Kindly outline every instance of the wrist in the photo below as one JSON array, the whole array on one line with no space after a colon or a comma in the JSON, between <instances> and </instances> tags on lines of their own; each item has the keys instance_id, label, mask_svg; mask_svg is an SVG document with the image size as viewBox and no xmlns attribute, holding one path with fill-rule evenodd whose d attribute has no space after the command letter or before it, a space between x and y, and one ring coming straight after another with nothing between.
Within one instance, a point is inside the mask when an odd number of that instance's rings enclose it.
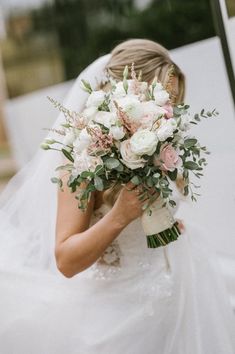
<instances>
[{"instance_id":1,"label":"wrist","mask_svg":"<svg viewBox=\"0 0 235 354\"><path fill-rule=\"evenodd\" d=\"M115 227L121 230L125 228L131 221L122 214L124 213L119 212L119 211L114 205L113 207L108 213L111 219L112 220L110 220Z\"/></svg>"}]
</instances>

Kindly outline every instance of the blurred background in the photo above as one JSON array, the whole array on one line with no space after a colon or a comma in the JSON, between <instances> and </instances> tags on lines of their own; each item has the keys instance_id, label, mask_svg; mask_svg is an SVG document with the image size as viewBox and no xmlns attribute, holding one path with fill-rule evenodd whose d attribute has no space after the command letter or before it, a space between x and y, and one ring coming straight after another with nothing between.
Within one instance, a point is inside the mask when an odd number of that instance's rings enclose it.
<instances>
[{"instance_id":1,"label":"blurred background","mask_svg":"<svg viewBox=\"0 0 235 354\"><path fill-rule=\"evenodd\" d=\"M46 98L47 95L62 101L80 71L98 57L109 52L119 42L129 38L148 38L159 42L171 51L171 55L187 76L187 100L194 111L204 107L210 109L216 107L220 113L220 117L212 122L203 122L195 131L214 154L207 171L207 176L203 183L203 196L198 204L197 209L202 225L210 222L214 224L215 217L220 218L219 226L222 232L225 226L234 231L234 216L228 223L228 217L235 208L234 181L230 181L231 190L225 195L223 188L228 185L224 178L224 170L229 177L235 174L235 128L234 105L235 91L234 80L235 58L235 0L51 0L0 0L0 190L2 190L11 176L29 161L46 133L43 128L50 127L56 118L57 112L50 105ZM211 212L209 206L206 210L199 207L206 201L210 205L222 205L224 196L230 195L229 199L224 201L228 208L221 214L221 209ZM218 231L218 225L212 226L212 233ZM231 244L227 246L226 252L230 251ZM218 239L219 246L225 243Z\"/></svg>"}]
</instances>

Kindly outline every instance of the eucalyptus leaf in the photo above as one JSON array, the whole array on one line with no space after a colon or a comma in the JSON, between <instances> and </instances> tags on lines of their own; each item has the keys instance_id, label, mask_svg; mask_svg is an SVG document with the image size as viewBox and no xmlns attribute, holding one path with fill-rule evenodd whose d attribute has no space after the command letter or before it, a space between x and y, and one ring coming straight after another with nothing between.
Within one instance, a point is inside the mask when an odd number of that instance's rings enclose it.
<instances>
[{"instance_id":1,"label":"eucalyptus leaf","mask_svg":"<svg viewBox=\"0 0 235 354\"><path fill-rule=\"evenodd\" d=\"M196 162L192 161L187 161L185 162L184 163L184 167L190 170L198 170L199 168L198 164Z\"/></svg>"},{"instance_id":2,"label":"eucalyptus leaf","mask_svg":"<svg viewBox=\"0 0 235 354\"><path fill-rule=\"evenodd\" d=\"M67 150L63 149L62 148L62 152L66 158L72 162L74 162L74 160L72 156Z\"/></svg>"},{"instance_id":3,"label":"eucalyptus leaf","mask_svg":"<svg viewBox=\"0 0 235 354\"><path fill-rule=\"evenodd\" d=\"M94 179L94 183L96 190L101 191L103 191L104 188L103 181L99 176L95 175Z\"/></svg>"},{"instance_id":4,"label":"eucalyptus leaf","mask_svg":"<svg viewBox=\"0 0 235 354\"><path fill-rule=\"evenodd\" d=\"M120 164L120 163L117 159L110 157L112 158L109 158L104 162L106 167L110 169L113 169L117 168Z\"/></svg>"}]
</instances>

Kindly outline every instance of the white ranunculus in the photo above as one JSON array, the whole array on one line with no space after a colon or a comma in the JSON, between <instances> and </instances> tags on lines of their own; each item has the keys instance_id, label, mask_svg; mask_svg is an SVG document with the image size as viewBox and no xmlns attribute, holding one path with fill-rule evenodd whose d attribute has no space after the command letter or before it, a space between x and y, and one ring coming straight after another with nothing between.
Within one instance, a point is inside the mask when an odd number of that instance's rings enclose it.
<instances>
[{"instance_id":1,"label":"white ranunculus","mask_svg":"<svg viewBox=\"0 0 235 354\"><path fill-rule=\"evenodd\" d=\"M81 154L75 155L73 174L73 175L77 175L76 176L80 174L84 171L89 171L94 172L96 167L99 165L103 165L103 161L102 161L101 157L97 156L90 156L85 149L81 152Z\"/></svg>"},{"instance_id":2,"label":"white ranunculus","mask_svg":"<svg viewBox=\"0 0 235 354\"><path fill-rule=\"evenodd\" d=\"M98 123L102 124L106 127L109 128L117 122L117 114L116 116L115 112L112 112L98 111L93 120Z\"/></svg>"},{"instance_id":3,"label":"white ranunculus","mask_svg":"<svg viewBox=\"0 0 235 354\"><path fill-rule=\"evenodd\" d=\"M130 147L130 140L128 139L129 140L125 140L120 143L120 152L122 159L123 164L129 168L133 170L135 169L144 167L144 166L146 162L144 159L137 155L133 153Z\"/></svg>"},{"instance_id":4,"label":"white ranunculus","mask_svg":"<svg viewBox=\"0 0 235 354\"><path fill-rule=\"evenodd\" d=\"M85 127L84 129L82 129L79 135L76 139L73 144L75 152L77 153L81 152L88 147L91 142L92 138L91 137L88 133Z\"/></svg>"},{"instance_id":5,"label":"white ranunculus","mask_svg":"<svg viewBox=\"0 0 235 354\"><path fill-rule=\"evenodd\" d=\"M158 140L155 134L147 129L142 129L144 130L140 130L133 134L133 135L130 139L130 146L133 153L137 155L151 155L155 152Z\"/></svg>"},{"instance_id":6,"label":"white ranunculus","mask_svg":"<svg viewBox=\"0 0 235 354\"><path fill-rule=\"evenodd\" d=\"M76 138L76 134L74 130L69 130L66 134L63 139L63 144L71 146L71 144L72 146Z\"/></svg>"},{"instance_id":7,"label":"white ranunculus","mask_svg":"<svg viewBox=\"0 0 235 354\"><path fill-rule=\"evenodd\" d=\"M182 115L180 118L180 122L179 126L180 130L184 131L188 131L191 127L190 120L191 120L189 115Z\"/></svg>"},{"instance_id":8,"label":"white ranunculus","mask_svg":"<svg viewBox=\"0 0 235 354\"><path fill-rule=\"evenodd\" d=\"M98 111L97 107L93 106L87 108L85 108L82 113L82 117L84 117L85 121L87 124L93 119L95 115Z\"/></svg>"},{"instance_id":9,"label":"white ranunculus","mask_svg":"<svg viewBox=\"0 0 235 354\"><path fill-rule=\"evenodd\" d=\"M123 127L122 126L120 127L113 125L112 127L111 125L110 132L113 136L115 140L120 140L125 136L125 132Z\"/></svg>"},{"instance_id":10,"label":"white ranunculus","mask_svg":"<svg viewBox=\"0 0 235 354\"><path fill-rule=\"evenodd\" d=\"M127 95L127 96L116 100L116 101L121 108L122 108L124 112L128 114L129 118L134 121L138 120L141 118L142 114L141 107L141 103L136 95ZM116 109L114 105L112 105L112 110Z\"/></svg>"},{"instance_id":11,"label":"white ranunculus","mask_svg":"<svg viewBox=\"0 0 235 354\"><path fill-rule=\"evenodd\" d=\"M171 118L172 119L163 119L160 127L157 129L156 134L159 141L164 141L168 138L173 136L174 131L177 127L177 123L176 123L175 119Z\"/></svg>"},{"instance_id":12,"label":"white ranunculus","mask_svg":"<svg viewBox=\"0 0 235 354\"><path fill-rule=\"evenodd\" d=\"M169 100L169 93L167 91L163 90L159 90L154 93L155 102L160 106L164 106Z\"/></svg>"},{"instance_id":13,"label":"white ranunculus","mask_svg":"<svg viewBox=\"0 0 235 354\"><path fill-rule=\"evenodd\" d=\"M105 98L105 92L101 90L97 91L92 91L92 92L88 98L87 102L86 103L86 107L97 107L97 108L104 102Z\"/></svg>"}]
</instances>

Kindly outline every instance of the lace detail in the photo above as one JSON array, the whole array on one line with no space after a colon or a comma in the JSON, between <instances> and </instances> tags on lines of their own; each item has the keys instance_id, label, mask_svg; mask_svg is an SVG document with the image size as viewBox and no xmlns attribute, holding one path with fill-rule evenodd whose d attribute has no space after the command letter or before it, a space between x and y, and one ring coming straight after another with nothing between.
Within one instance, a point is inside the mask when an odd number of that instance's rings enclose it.
<instances>
[{"instance_id":1,"label":"lace detail","mask_svg":"<svg viewBox=\"0 0 235 354\"><path fill-rule=\"evenodd\" d=\"M119 273L121 269L121 259L122 253L117 239L115 239L107 248L101 256L90 268L91 273L94 278L99 279L110 279L116 276L117 272ZM96 209L93 213L93 217L91 223L94 224L100 220L111 208L103 204L100 208Z\"/></svg>"},{"instance_id":2,"label":"lace detail","mask_svg":"<svg viewBox=\"0 0 235 354\"><path fill-rule=\"evenodd\" d=\"M127 226L114 241L110 244L102 255L89 269L88 276L93 279L108 281L122 281L127 278L129 282L133 281L136 285L136 300L144 310L145 317L153 315L155 311L154 306L156 297L161 301L167 302L172 296L173 281L172 277L171 266L167 247L162 247L158 249L148 249L146 239L142 227L140 218L136 220ZM107 206L103 205L93 213L92 224L96 223L99 220L111 209Z\"/></svg>"}]
</instances>

